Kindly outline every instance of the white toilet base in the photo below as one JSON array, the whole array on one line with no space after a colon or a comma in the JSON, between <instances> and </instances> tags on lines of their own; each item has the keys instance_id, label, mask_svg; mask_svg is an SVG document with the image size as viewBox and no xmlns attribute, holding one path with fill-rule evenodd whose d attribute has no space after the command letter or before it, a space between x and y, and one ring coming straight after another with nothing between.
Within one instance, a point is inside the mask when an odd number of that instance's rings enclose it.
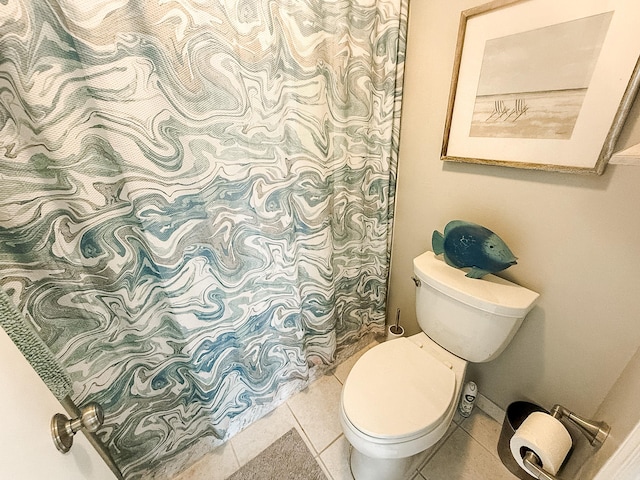
<instances>
[{"instance_id":1,"label":"white toilet base","mask_svg":"<svg viewBox=\"0 0 640 480\"><path fill-rule=\"evenodd\" d=\"M352 447L350 462L352 473L355 480L404 480L411 469L413 462L420 454L415 455L403 458L392 459L384 458L373 458L366 455Z\"/></svg>"}]
</instances>

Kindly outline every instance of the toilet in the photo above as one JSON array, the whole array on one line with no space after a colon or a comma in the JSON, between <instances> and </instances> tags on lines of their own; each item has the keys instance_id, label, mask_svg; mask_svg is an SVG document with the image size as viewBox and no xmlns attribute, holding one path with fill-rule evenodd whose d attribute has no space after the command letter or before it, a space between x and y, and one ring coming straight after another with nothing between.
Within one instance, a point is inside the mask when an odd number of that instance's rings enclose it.
<instances>
[{"instance_id":1,"label":"toilet","mask_svg":"<svg viewBox=\"0 0 640 480\"><path fill-rule=\"evenodd\" d=\"M350 466L355 480L401 480L418 465L422 453L443 437L451 422L458 404L468 362L487 362L499 356L512 339L539 294L494 275L488 275L480 279L467 278L464 271L450 266L432 252L428 251L413 260L416 287L416 314L422 333L385 342L367 351L354 365L343 386L340 407L340 420L345 436L351 445Z\"/></svg>"}]
</instances>

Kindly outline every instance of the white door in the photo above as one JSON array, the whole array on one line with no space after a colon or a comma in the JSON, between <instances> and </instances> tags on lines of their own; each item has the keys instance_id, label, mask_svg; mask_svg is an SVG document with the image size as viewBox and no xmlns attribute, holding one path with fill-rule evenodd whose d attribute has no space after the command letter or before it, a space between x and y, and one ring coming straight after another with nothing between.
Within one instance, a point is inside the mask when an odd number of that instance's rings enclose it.
<instances>
[{"instance_id":1,"label":"white door","mask_svg":"<svg viewBox=\"0 0 640 480\"><path fill-rule=\"evenodd\" d=\"M14 480L112 480L116 478L82 433L75 434L72 449L66 455L59 452L52 441L50 431L50 421L55 413L65 413L64 409L13 343L4 330L0 327L0 478Z\"/></svg>"}]
</instances>

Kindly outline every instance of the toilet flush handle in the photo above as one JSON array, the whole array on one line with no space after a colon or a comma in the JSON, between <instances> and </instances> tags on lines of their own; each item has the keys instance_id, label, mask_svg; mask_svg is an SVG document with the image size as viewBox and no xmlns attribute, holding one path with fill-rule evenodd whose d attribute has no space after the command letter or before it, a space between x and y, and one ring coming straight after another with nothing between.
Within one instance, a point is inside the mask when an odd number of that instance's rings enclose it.
<instances>
[{"instance_id":1,"label":"toilet flush handle","mask_svg":"<svg viewBox=\"0 0 640 480\"><path fill-rule=\"evenodd\" d=\"M421 285L421 281L418 277L414 276L413 275L412 280L413 280L416 287L420 287Z\"/></svg>"}]
</instances>

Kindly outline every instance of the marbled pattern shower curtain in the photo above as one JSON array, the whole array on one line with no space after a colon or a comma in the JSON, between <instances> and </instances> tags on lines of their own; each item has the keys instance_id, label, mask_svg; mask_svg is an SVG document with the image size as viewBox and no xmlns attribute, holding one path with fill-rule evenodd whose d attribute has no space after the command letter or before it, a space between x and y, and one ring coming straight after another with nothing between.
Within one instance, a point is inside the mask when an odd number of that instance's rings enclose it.
<instances>
[{"instance_id":1,"label":"marbled pattern shower curtain","mask_svg":"<svg viewBox=\"0 0 640 480\"><path fill-rule=\"evenodd\" d=\"M397 156L407 0L0 0L0 286L9 294L73 378L75 402L100 401L108 417L100 434L128 479L164 478L207 449L220 443L306 385L313 372L330 366L340 352L366 335L383 332Z\"/></svg>"}]
</instances>

